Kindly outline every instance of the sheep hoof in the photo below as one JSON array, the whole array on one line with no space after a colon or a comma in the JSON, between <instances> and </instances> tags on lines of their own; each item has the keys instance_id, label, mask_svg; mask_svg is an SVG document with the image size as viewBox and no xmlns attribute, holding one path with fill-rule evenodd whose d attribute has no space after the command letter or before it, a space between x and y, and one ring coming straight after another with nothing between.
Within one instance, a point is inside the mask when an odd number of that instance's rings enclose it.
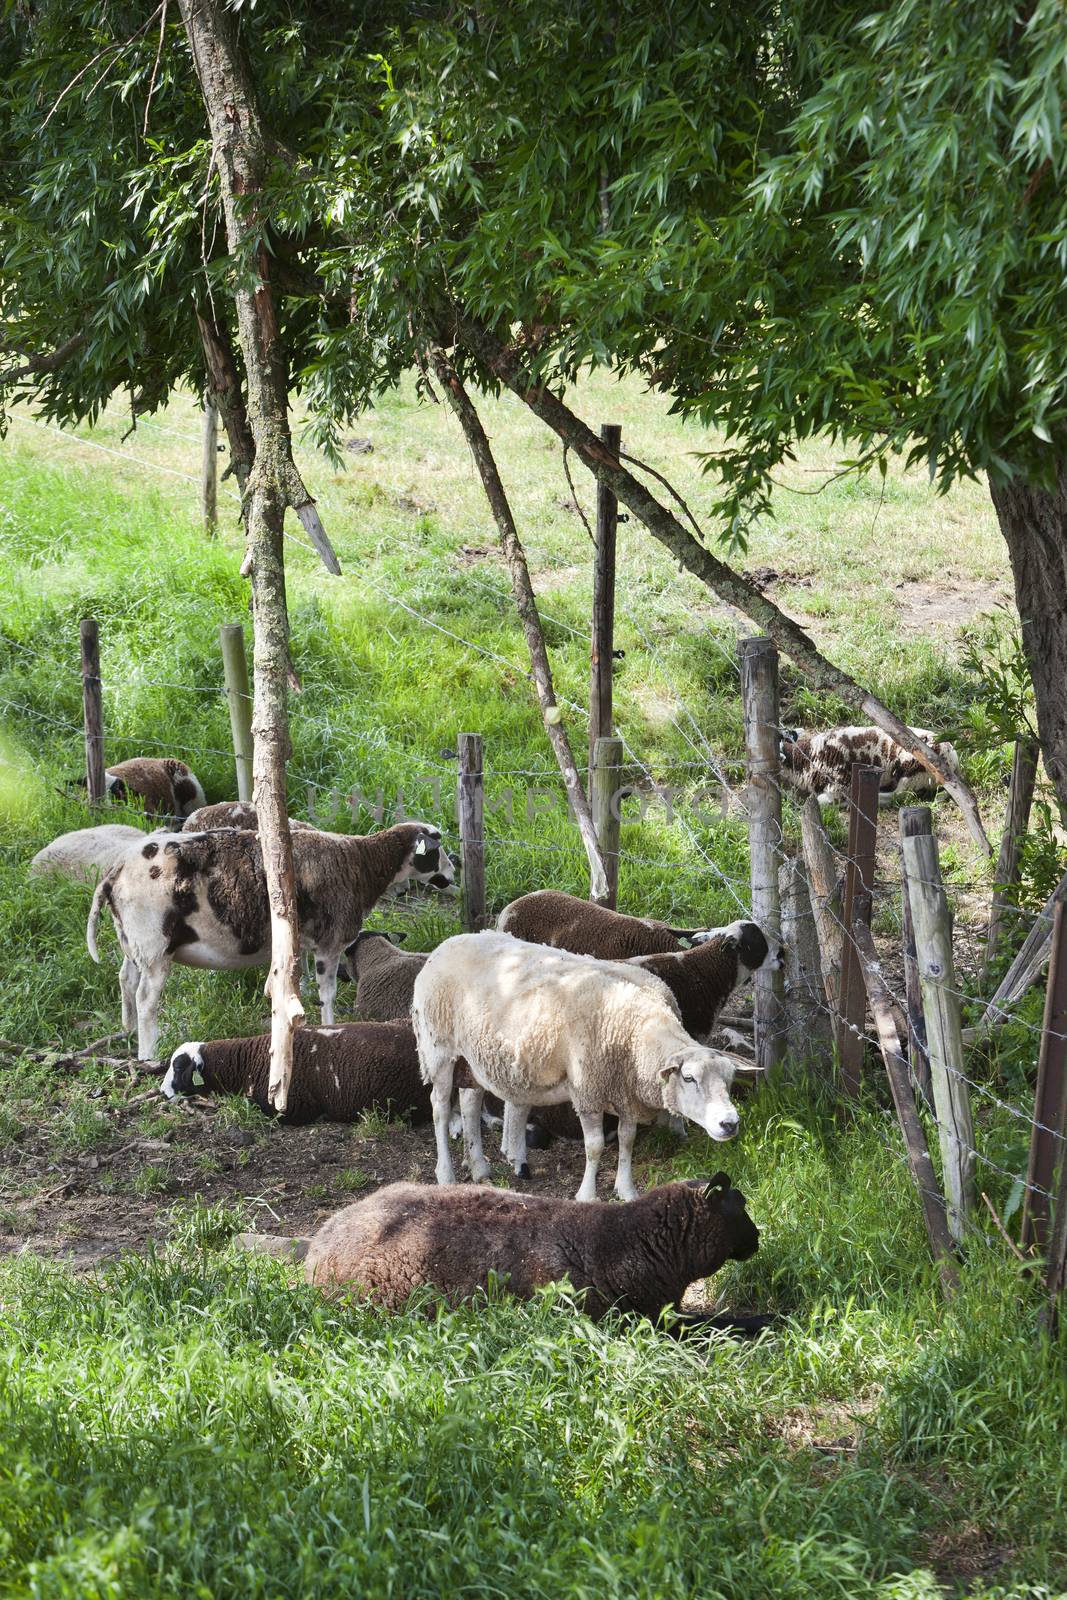
<instances>
[{"instance_id":1,"label":"sheep hoof","mask_svg":"<svg viewBox=\"0 0 1067 1600\"><path fill-rule=\"evenodd\" d=\"M516 1170L516 1176L520 1179L528 1180L532 1177L528 1162L523 1162Z\"/></svg>"}]
</instances>

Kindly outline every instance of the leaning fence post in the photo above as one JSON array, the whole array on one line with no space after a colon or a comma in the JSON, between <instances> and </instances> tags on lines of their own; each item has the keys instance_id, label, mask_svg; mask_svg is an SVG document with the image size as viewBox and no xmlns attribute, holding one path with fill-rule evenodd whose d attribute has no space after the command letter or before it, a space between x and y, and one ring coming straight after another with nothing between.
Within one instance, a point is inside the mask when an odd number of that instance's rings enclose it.
<instances>
[{"instance_id":1,"label":"leaning fence post","mask_svg":"<svg viewBox=\"0 0 1067 1600\"><path fill-rule=\"evenodd\" d=\"M901 841L907 868L907 885L915 932L920 986L927 1029L932 1083L948 1205L950 1230L957 1241L962 1239L975 1196L974 1172L975 1146L970 1104L963 1075L964 1060L959 1001L952 952L952 917L941 877L936 840L931 834L906 834Z\"/></svg>"},{"instance_id":2,"label":"leaning fence post","mask_svg":"<svg viewBox=\"0 0 1067 1600\"><path fill-rule=\"evenodd\" d=\"M902 939L908 1039L908 1057L913 1081L930 1110L934 1109L925 1018L923 1012L914 931L908 887L907 866L901 844L900 857L902 884ZM899 825L901 837L931 834L932 814L928 807L904 807L900 812Z\"/></svg>"},{"instance_id":3,"label":"leaning fence post","mask_svg":"<svg viewBox=\"0 0 1067 1600\"><path fill-rule=\"evenodd\" d=\"M614 737L597 737L594 748L591 775L591 806L594 824L603 857L607 881L607 896L601 903L614 909L617 902L621 835L620 780L623 752L622 740Z\"/></svg>"},{"instance_id":4,"label":"leaning fence post","mask_svg":"<svg viewBox=\"0 0 1067 1600\"><path fill-rule=\"evenodd\" d=\"M591 647L589 762L593 766L597 739L612 735L613 713L613 649L618 509L616 496L605 481L597 478L596 537L594 560ZM604 423L600 432L600 439L612 456L617 457L621 442L621 425Z\"/></svg>"},{"instance_id":5,"label":"leaning fence post","mask_svg":"<svg viewBox=\"0 0 1067 1600\"><path fill-rule=\"evenodd\" d=\"M94 806L105 799L106 786L104 760L104 738L102 704L102 683L100 674L98 624L94 618L83 618L80 623L81 665L83 689L83 710L88 801Z\"/></svg>"},{"instance_id":6,"label":"leaning fence post","mask_svg":"<svg viewBox=\"0 0 1067 1600\"><path fill-rule=\"evenodd\" d=\"M483 751L482 735L462 732L458 739L457 806L461 844L462 917L464 929L469 932L480 932L486 925L485 861L483 800L484 794Z\"/></svg>"},{"instance_id":7,"label":"leaning fence post","mask_svg":"<svg viewBox=\"0 0 1067 1600\"><path fill-rule=\"evenodd\" d=\"M750 852L752 916L771 940L780 936L780 907L777 869L782 840L778 750L779 730L778 653L771 638L759 637L739 640L747 776L746 803ZM781 1059L783 1048L783 980L781 971L758 970L754 977L754 1010L757 1065L766 1071Z\"/></svg>"},{"instance_id":8,"label":"leaning fence post","mask_svg":"<svg viewBox=\"0 0 1067 1600\"><path fill-rule=\"evenodd\" d=\"M251 802L253 793L252 774L253 750L252 721L252 703L249 687L244 631L241 624L225 624L220 627L220 640L235 759L238 799Z\"/></svg>"},{"instance_id":9,"label":"leaning fence post","mask_svg":"<svg viewBox=\"0 0 1067 1600\"><path fill-rule=\"evenodd\" d=\"M950 1296L958 1286L959 1277L946 1215L945 1203L934 1171L922 1122L917 1112L907 1067L902 1056L889 993L885 985L870 929L858 920L851 931L864 975L873 1016L910 1167L919 1195L932 1254L938 1265L943 1291Z\"/></svg>"},{"instance_id":10,"label":"leaning fence post","mask_svg":"<svg viewBox=\"0 0 1067 1600\"><path fill-rule=\"evenodd\" d=\"M1042 1250L1047 1243L1050 1218L1049 1195L1052 1189L1059 1157L1064 1147L1065 1101L1067 1094L1067 935L1064 930L1065 909L1062 901L1055 908L1051 953L1039 1053L1034 1115L1025 1192L1021 1240L1023 1247L1033 1244Z\"/></svg>"},{"instance_id":11,"label":"leaning fence post","mask_svg":"<svg viewBox=\"0 0 1067 1600\"><path fill-rule=\"evenodd\" d=\"M871 920L880 771L876 768L854 764L852 768L843 915L844 927L841 970L839 1050L843 1091L853 1098L859 1094L862 1080L867 994L862 967L852 936L853 923L858 920L869 927Z\"/></svg>"},{"instance_id":12,"label":"leaning fence post","mask_svg":"<svg viewBox=\"0 0 1067 1600\"><path fill-rule=\"evenodd\" d=\"M212 400L205 400L203 411L202 438L201 506L205 530L210 537L215 533L217 522L217 455L218 410Z\"/></svg>"},{"instance_id":13,"label":"leaning fence post","mask_svg":"<svg viewBox=\"0 0 1067 1600\"><path fill-rule=\"evenodd\" d=\"M1011 890L1017 878L1019 861L1025 838L1034 793L1039 747L1037 741L1028 736L1015 739L1012 769L1006 815L995 875L982 977L986 979L998 954L1003 937L1006 917L1011 908Z\"/></svg>"},{"instance_id":14,"label":"leaning fence post","mask_svg":"<svg viewBox=\"0 0 1067 1600\"><path fill-rule=\"evenodd\" d=\"M843 925L841 920L843 884L822 819L818 799L810 795L803 806L801 818L802 842L809 881L811 903L818 940L823 980L827 1003L833 1016L834 1043L837 1043Z\"/></svg>"},{"instance_id":15,"label":"leaning fence post","mask_svg":"<svg viewBox=\"0 0 1067 1600\"><path fill-rule=\"evenodd\" d=\"M783 948L786 1026L790 1054L797 1061L832 1058L834 1040L830 1014L823 995L823 979L812 897L802 861L791 857L779 867L779 891L781 910L781 935Z\"/></svg>"}]
</instances>

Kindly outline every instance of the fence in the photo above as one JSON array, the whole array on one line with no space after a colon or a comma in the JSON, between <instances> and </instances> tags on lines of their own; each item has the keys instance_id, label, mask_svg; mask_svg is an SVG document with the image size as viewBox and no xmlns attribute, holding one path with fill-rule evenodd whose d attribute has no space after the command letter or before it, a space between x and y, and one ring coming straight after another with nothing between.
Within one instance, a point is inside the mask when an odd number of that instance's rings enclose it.
<instances>
[{"instance_id":1,"label":"fence","mask_svg":"<svg viewBox=\"0 0 1067 1600\"><path fill-rule=\"evenodd\" d=\"M799 837L788 837L782 825L795 797L779 788L777 656L769 640L744 640L736 657L702 618L700 623L738 680L745 721L747 782L743 797L667 672L656 644L631 608L613 570L614 508L607 498L598 503L595 605L588 636L557 616L545 620L591 644L590 710L560 696L572 713L590 716L590 796L603 847L611 861L676 875L678 862L640 857L629 849L620 824L633 797L670 807L678 789L712 778L721 809L741 809L748 825L751 872L728 871L712 856L685 808L676 806L674 820L685 836L696 874L715 884L730 904L786 938L785 988L769 973L756 984L754 1048L761 1066L806 1060L838 1086L843 1113L872 1084L871 1061L882 1061L902 1137L892 1147L909 1166L947 1292L955 1285L957 1254L991 1208L979 1181L984 1170L1019 1183L1020 1176L989 1153L972 1108L1000 1111L1030 1130L1018 1245L994 1213L996 1229L1036 1272L1043 1259L1051 1305L1067 1280L1067 1164L1064 1160L1067 1087L1067 941L1062 932L1067 876L1037 915L1006 975L967 1029L961 1008L978 1003L957 975L952 923L929 809L911 806L900 813L899 884L876 869L877 773L853 770L846 847L834 847L813 800L801 814ZM495 779L534 779L550 793L559 780L549 769L500 769L477 732L463 733L456 758L423 761L439 791L455 786L466 883L462 921L473 929L486 921L485 867L500 850L538 858L571 846L485 835L484 786L490 769ZM613 722L610 664L616 657L612 628L616 604L639 634L673 692L671 722L693 758L653 773ZM1015 1103L968 1069L968 1051L1007 1021L1032 1029L1038 1060L1034 1104ZM242 676L243 630L230 626L225 678L240 793L248 787L249 742L247 668ZM84 735L91 796L95 793L106 734L98 651L90 628L83 632ZM1017 750L998 883L1017 861L1034 782L1033 751ZM523 672L514 662L423 613L368 574L359 579L392 606L515 676ZM991 962L1010 937L1016 911L998 886L975 985L986 988ZM1048 964L1044 1021L1034 1025L1017 1008ZM230 755L221 745L175 752L162 740L138 739L136 745L184 755ZM0 705L54 724L55 719L2 698ZM293 722L331 731L297 705ZM875 914L893 927L876 942L870 928ZM466 579L499 597L492 580L469 572ZM221 687L167 685L206 695L220 694ZM319 777L294 771L296 780L314 786ZM926 1130L937 1143L938 1161L932 1159ZM617 430L603 437L618 449Z\"/></svg>"}]
</instances>

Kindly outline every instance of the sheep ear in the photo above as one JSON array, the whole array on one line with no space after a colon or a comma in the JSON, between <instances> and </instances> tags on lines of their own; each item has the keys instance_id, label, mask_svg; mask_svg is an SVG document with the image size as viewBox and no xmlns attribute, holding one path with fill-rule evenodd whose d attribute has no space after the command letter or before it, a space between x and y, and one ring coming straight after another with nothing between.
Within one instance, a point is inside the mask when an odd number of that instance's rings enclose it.
<instances>
[{"instance_id":1,"label":"sheep ear","mask_svg":"<svg viewBox=\"0 0 1067 1600\"><path fill-rule=\"evenodd\" d=\"M683 1053L677 1053L668 1059L658 1072L662 1081L666 1082L673 1076L680 1073L684 1058Z\"/></svg>"},{"instance_id":2,"label":"sheep ear","mask_svg":"<svg viewBox=\"0 0 1067 1600\"><path fill-rule=\"evenodd\" d=\"M713 1175L706 1183L702 1191L701 1197L706 1200L725 1193L731 1186L729 1175L721 1171Z\"/></svg>"}]
</instances>

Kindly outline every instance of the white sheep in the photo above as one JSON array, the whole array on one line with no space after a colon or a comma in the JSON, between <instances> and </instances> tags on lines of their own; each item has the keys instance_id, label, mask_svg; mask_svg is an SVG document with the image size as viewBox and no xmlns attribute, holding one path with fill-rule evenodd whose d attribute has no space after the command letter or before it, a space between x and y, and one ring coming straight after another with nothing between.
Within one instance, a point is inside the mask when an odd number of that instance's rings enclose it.
<instances>
[{"instance_id":1,"label":"white sheep","mask_svg":"<svg viewBox=\"0 0 1067 1600\"><path fill-rule=\"evenodd\" d=\"M158 1041L158 1005L172 962L222 971L266 964L270 957L269 907L258 833L241 830L222 830L195 834L175 833L155 835L113 867L96 888L87 926L87 944L93 960L99 960L95 930L104 904L110 909L124 957L120 974L124 1027L131 1032L136 1018L139 1058L153 1059ZM343 949L354 940L367 913L390 885L415 877L451 881L452 869L436 827L413 820L362 838L299 830L292 838L302 948L314 949L323 1023L332 1023L338 967Z\"/></svg>"},{"instance_id":2,"label":"white sheep","mask_svg":"<svg viewBox=\"0 0 1067 1600\"><path fill-rule=\"evenodd\" d=\"M615 1191L624 1200L635 1198L631 1155L637 1126L665 1110L696 1122L718 1141L734 1137L739 1119L728 1093L736 1065L720 1054L695 1042L682 1028L675 1000L659 979L637 967L576 956L490 931L446 939L433 953L416 980L412 1012L423 1078L431 1085L437 1148L436 1180L443 1185L455 1181L447 1137L453 1082L458 1077L469 1168L474 1181L484 1181L490 1170L481 1146L480 1113L483 1091L490 1090L510 1105L504 1150L514 1162L520 1154L527 1107L572 1101L583 1128L587 1164L577 1199L595 1200L597 1173L604 1146L603 1115L617 1112L619 1152Z\"/></svg>"},{"instance_id":3,"label":"white sheep","mask_svg":"<svg viewBox=\"0 0 1067 1600\"><path fill-rule=\"evenodd\" d=\"M93 882L124 858L127 853L145 842L146 832L130 825L104 824L99 826L75 830L58 836L33 857L29 869L35 876L56 873L80 882Z\"/></svg>"}]
</instances>

